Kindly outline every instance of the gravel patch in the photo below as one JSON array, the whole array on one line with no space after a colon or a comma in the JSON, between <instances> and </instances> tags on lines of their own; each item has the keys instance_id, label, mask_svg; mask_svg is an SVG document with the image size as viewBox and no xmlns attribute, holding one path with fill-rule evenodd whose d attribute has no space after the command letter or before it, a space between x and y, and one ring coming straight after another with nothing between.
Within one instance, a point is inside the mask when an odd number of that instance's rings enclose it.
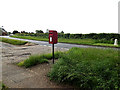
<instances>
[{"instance_id":1,"label":"gravel patch","mask_svg":"<svg viewBox=\"0 0 120 90\"><path fill-rule=\"evenodd\" d=\"M5 43L2 43L2 47L0 47L2 50L2 79L5 84L6 85L10 88L71 88L71 86L67 85L58 84L52 81L51 82L47 76L47 74L50 70L52 66L52 60L49 61L49 63L41 64L34 66L30 68L19 67L15 64L26 59L31 55L38 54L52 53L51 52L52 48L47 46L37 45L30 45L32 46L27 45L17 46ZM55 47L55 51L66 51L66 49L56 48Z\"/></svg>"}]
</instances>

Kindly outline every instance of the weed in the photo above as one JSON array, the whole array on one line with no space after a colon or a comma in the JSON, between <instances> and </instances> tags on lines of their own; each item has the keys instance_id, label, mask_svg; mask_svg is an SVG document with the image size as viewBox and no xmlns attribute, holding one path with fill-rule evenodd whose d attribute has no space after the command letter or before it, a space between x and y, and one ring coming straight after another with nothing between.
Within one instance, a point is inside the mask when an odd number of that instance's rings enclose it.
<instances>
[{"instance_id":1,"label":"weed","mask_svg":"<svg viewBox=\"0 0 120 90\"><path fill-rule=\"evenodd\" d=\"M72 85L74 85L81 88L87 88L96 89L100 88L109 89L120 88L120 81L119 77L120 69L119 64L120 66L120 61L118 57L118 52L117 50L107 49L102 49L84 48L73 48L69 50L66 54L62 54L61 58L54 64L48 76L49 76L51 80L55 80L55 81L64 83L68 83Z\"/></svg>"}]
</instances>

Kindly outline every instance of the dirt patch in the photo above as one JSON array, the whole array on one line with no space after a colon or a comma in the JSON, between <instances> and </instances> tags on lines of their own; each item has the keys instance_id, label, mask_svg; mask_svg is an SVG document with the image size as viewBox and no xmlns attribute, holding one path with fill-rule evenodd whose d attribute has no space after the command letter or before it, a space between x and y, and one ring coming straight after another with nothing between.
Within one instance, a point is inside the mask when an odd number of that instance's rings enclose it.
<instances>
[{"instance_id":1,"label":"dirt patch","mask_svg":"<svg viewBox=\"0 0 120 90\"><path fill-rule=\"evenodd\" d=\"M16 46L4 43L2 45L2 76L3 76L2 79L3 81L8 87L13 88L69 88L67 87L71 88L71 86L67 85L58 84L52 81L50 81L48 77L47 76L47 75L50 70L52 66L52 60L48 61L50 62L45 64L40 64L27 69L23 67L19 67L14 63L17 63L28 58L30 55L39 54L47 53L51 53L51 47L38 45L29 46L23 45L25 46ZM66 49L55 48L55 51L66 51Z\"/></svg>"},{"instance_id":2,"label":"dirt patch","mask_svg":"<svg viewBox=\"0 0 120 90\"><path fill-rule=\"evenodd\" d=\"M27 42L29 43L24 44L27 46L31 46L38 45L38 44Z\"/></svg>"}]
</instances>

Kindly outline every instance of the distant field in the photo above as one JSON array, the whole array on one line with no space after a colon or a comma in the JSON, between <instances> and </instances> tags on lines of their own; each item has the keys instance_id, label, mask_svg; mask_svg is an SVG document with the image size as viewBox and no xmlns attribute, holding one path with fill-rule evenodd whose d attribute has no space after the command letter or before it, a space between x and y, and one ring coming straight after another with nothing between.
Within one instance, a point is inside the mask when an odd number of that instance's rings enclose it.
<instances>
[{"instance_id":1,"label":"distant field","mask_svg":"<svg viewBox=\"0 0 120 90\"><path fill-rule=\"evenodd\" d=\"M3 42L15 45L23 45L27 43L27 41L16 40L4 38L0 38L0 41Z\"/></svg>"},{"instance_id":2,"label":"distant field","mask_svg":"<svg viewBox=\"0 0 120 90\"><path fill-rule=\"evenodd\" d=\"M59 42L67 43L78 44L93 45L100 46L105 46L116 47L120 47L120 45L118 46L114 46L113 44L105 43L97 43L96 40L92 39L71 39L59 38L58 41ZM48 41L48 38L44 38L31 36L10 36L12 37L26 39L36 40L43 41Z\"/></svg>"}]
</instances>

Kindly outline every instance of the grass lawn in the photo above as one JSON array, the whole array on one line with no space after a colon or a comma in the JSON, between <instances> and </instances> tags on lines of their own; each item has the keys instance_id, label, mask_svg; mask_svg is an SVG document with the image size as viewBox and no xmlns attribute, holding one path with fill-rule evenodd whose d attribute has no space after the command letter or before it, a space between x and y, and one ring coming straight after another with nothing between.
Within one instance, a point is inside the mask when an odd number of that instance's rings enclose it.
<instances>
[{"instance_id":1,"label":"grass lawn","mask_svg":"<svg viewBox=\"0 0 120 90\"><path fill-rule=\"evenodd\" d=\"M113 44L101 43L96 43L96 41L92 39L70 39L60 38L59 37L58 42L67 43L78 44L91 45L104 46L116 47L120 47L120 45L118 46L114 46ZM35 37L31 36L10 36L12 37L26 39L28 39L42 41L48 41L48 38Z\"/></svg>"},{"instance_id":2,"label":"grass lawn","mask_svg":"<svg viewBox=\"0 0 120 90\"><path fill-rule=\"evenodd\" d=\"M23 45L27 43L27 41L16 40L12 39L2 38L0 38L0 41L3 42L15 45Z\"/></svg>"}]
</instances>

